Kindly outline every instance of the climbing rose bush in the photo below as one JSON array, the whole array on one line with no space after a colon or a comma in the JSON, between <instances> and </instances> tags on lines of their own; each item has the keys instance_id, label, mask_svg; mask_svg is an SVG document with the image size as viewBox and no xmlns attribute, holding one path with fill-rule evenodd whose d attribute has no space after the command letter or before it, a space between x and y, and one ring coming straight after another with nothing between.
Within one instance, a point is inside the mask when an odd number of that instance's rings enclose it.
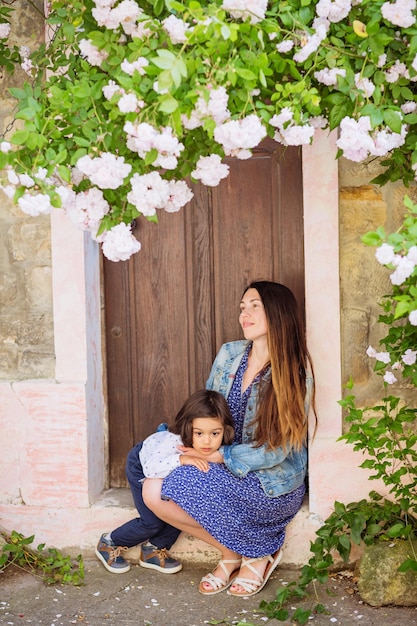
<instances>
[{"instance_id":1,"label":"climbing rose bush","mask_svg":"<svg viewBox=\"0 0 417 626\"><path fill-rule=\"evenodd\" d=\"M8 69L19 63L29 77L24 87L9 89L17 101L16 125L0 140L0 168L4 170L3 191L30 216L62 207L71 220L101 243L105 255L115 261L127 259L141 248L131 231L131 222L140 216L157 222L158 211L178 211L192 199L191 181L215 187L229 174L225 156L245 160L267 135L286 147L310 144L319 129L339 129L338 154L357 162L372 158L382 159L378 184L401 179L407 185L417 177L417 104L414 97L417 68L416 0L295 0L267 2L263 0L218 0L211 2L164 0L53 0L47 17L50 41L38 50L8 48L10 30L7 13L0 13L0 61Z\"/></svg>"},{"instance_id":2,"label":"climbing rose bush","mask_svg":"<svg viewBox=\"0 0 417 626\"><path fill-rule=\"evenodd\" d=\"M389 271L389 276L392 287L391 292L383 298L382 305L385 313L378 320L388 328L388 334L379 342L386 349L378 350L372 346L368 346L367 355L374 360L374 369L382 375L385 383L391 385L398 382L406 381L417 387L417 207L407 195L404 200L407 211L403 224L396 232L387 234L382 227L368 233L361 238L364 243L371 246L376 246L375 256L377 261Z\"/></svg>"}]
</instances>

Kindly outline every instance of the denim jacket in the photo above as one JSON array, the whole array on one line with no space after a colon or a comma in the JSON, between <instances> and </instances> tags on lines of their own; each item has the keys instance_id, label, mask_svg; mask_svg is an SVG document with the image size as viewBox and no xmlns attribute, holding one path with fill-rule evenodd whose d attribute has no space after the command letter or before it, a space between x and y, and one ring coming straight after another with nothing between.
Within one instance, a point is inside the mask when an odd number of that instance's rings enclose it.
<instances>
[{"instance_id":1,"label":"denim jacket","mask_svg":"<svg viewBox=\"0 0 417 626\"><path fill-rule=\"evenodd\" d=\"M257 448L252 445L254 428L251 424L255 418L257 397L259 392L259 382L254 382L252 387L246 410L243 427L242 443L222 447L220 451L223 453L225 466L237 477L245 477L249 471L254 471L260 481L266 495L274 497L291 492L303 483L306 475L307 465L307 450L305 446L299 451L286 446L268 450L266 444ZM242 357L249 343L247 339L223 344L216 357L206 384L206 388L218 391L227 398ZM305 401L306 420L307 418L313 384L313 377L308 373L306 381L307 389Z\"/></svg>"}]
</instances>

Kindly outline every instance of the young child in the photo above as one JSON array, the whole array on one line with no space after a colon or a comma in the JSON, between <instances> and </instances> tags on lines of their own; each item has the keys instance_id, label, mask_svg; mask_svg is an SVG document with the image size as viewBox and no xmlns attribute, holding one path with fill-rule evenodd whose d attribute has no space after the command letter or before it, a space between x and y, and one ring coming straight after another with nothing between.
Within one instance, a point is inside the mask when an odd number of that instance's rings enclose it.
<instances>
[{"instance_id":1,"label":"young child","mask_svg":"<svg viewBox=\"0 0 417 626\"><path fill-rule=\"evenodd\" d=\"M154 515L145 504L142 497L142 486L145 478L163 478L180 465L193 465L202 471L209 471L209 463L203 459L182 454L178 446L192 447L201 454L209 455L223 444L228 445L232 443L234 434L233 422L228 405L223 395L215 391L203 389L191 395L180 409L171 425L162 424L155 433L136 445L128 454L126 472L135 504L140 516L131 520L109 533L104 533L99 540L95 553L106 569L113 573L123 573L129 571L130 565L122 555L126 549L141 544L140 566L169 574L176 573L182 569L182 564L169 555L168 551L177 539L181 531L164 522Z\"/></svg>"}]
</instances>

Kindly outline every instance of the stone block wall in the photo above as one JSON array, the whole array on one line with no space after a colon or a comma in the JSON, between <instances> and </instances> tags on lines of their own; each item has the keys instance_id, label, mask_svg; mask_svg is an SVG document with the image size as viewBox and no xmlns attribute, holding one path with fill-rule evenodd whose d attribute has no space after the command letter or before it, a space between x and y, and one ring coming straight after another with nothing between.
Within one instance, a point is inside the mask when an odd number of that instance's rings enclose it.
<instances>
[{"instance_id":1,"label":"stone block wall","mask_svg":"<svg viewBox=\"0 0 417 626\"><path fill-rule=\"evenodd\" d=\"M26 215L13 205L4 194L0 194L0 380L22 380L36 378L53 378L55 368L52 303L50 224L49 217L32 218ZM27 46L32 50L44 41L43 1L37 0L33 2L22 1L9 3L13 8L11 34L9 40L12 45ZM30 77L18 67L13 77L4 72L0 74L0 136L8 129L17 125L13 118L14 101L7 92L9 87L22 85Z\"/></svg>"},{"instance_id":2,"label":"stone block wall","mask_svg":"<svg viewBox=\"0 0 417 626\"><path fill-rule=\"evenodd\" d=\"M351 376L355 383L353 390L359 406L370 406L379 401L388 394L399 396L408 402L415 398L415 389L397 382L385 391L382 378L373 372L374 360L366 356L366 349L370 345L379 350L385 350L378 342L388 333L384 325L378 323L378 316L383 312L379 304L383 295L391 293L391 284L389 278L389 271L375 260L375 248L363 245L360 236L381 226L389 233L394 232L402 223L406 210L403 201L405 194L417 203L417 186L406 188L400 183L389 183L382 188L369 182L380 173L378 162L374 161L369 164L357 164L342 158L339 164L339 213L340 235L340 276L342 363L342 381L345 385Z\"/></svg>"}]
</instances>

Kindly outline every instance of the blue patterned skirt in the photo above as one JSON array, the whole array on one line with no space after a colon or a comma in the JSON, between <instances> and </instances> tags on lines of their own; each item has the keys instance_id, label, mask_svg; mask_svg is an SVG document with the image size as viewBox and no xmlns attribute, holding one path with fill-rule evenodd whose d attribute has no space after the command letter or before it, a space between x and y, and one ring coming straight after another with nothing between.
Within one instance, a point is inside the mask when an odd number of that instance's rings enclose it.
<instances>
[{"instance_id":1,"label":"blue patterned skirt","mask_svg":"<svg viewBox=\"0 0 417 626\"><path fill-rule=\"evenodd\" d=\"M180 466L164 479L161 494L163 498L173 500L212 535L218 542L241 555L251 558L272 554L283 546L285 536L285 528L300 509L305 492L304 484L288 494L272 498L266 495L255 473L249 472L245 478L235 477L224 465L213 463L208 472L203 472L190 465Z\"/></svg>"}]
</instances>

